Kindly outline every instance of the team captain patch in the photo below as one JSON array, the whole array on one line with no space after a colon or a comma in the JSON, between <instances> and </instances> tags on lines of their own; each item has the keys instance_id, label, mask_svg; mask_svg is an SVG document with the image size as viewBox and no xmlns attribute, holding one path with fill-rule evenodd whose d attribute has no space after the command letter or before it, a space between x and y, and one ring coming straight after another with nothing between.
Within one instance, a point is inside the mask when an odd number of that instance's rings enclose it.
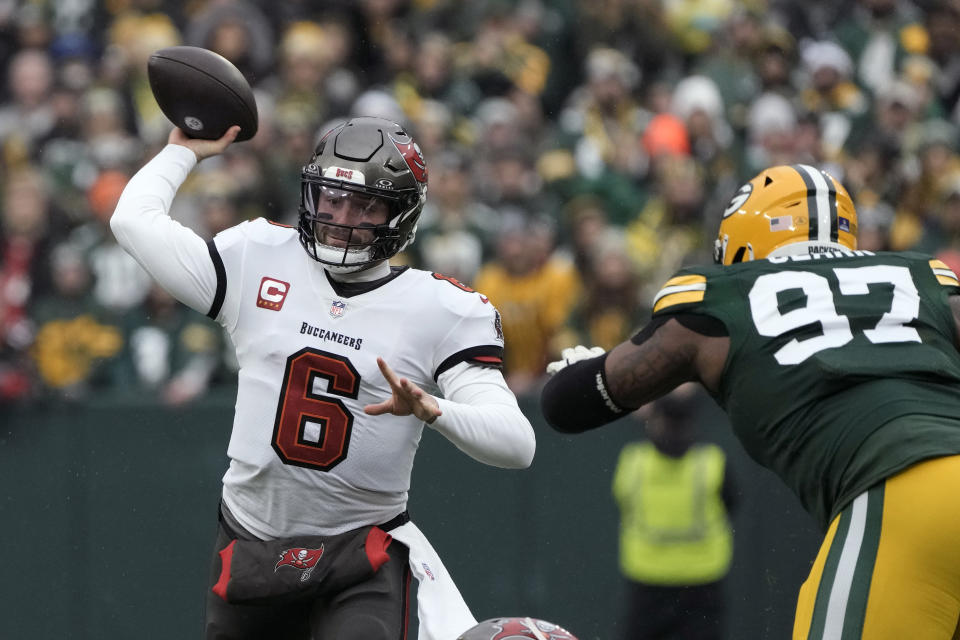
<instances>
[{"instance_id":1,"label":"team captain patch","mask_svg":"<svg viewBox=\"0 0 960 640\"><path fill-rule=\"evenodd\" d=\"M263 308L276 311L280 310L290 289L290 284L270 277L263 277L260 286L258 293L257 306Z\"/></svg>"}]
</instances>

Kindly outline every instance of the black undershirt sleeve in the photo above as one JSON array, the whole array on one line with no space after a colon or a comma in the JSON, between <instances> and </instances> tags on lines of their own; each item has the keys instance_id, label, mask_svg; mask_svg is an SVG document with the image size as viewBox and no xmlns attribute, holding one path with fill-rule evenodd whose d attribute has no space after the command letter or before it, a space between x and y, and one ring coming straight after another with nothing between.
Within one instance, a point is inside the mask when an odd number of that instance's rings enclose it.
<instances>
[{"instance_id":1,"label":"black undershirt sleeve","mask_svg":"<svg viewBox=\"0 0 960 640\"><path fill-rule=\"evenodd\" d=\"M640 331L631 338L631 342L638 345L649 339L657 329L671 319L675 319L684 327L701 335L709 337L721 337L730 335L725 326L719 319L706 315L690 313L678 313L668 315L656 316Z\"/></svg>"},{"instance_id":2,"label":"black undershirt sleeve","mask_svg":"<svg viewBox=\"0 0 960 640\"><path fill-rule=\"evenodd\" d=\"M578 433L599 427L620 417L632 410L620 406L609 396L604 368L604 364L608 354L604 354L598 357L573 363L553 375L546 384L541 394L541 410L548 423L556 430L563 433Z\"/></svg>"}]
</instances>

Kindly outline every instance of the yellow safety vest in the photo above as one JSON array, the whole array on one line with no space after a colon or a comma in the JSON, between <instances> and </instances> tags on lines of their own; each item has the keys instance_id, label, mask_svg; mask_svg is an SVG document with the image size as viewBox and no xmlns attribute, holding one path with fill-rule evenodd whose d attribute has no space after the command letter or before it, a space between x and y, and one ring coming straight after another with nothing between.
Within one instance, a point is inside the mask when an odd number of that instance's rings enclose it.
<instances>
[{"instance_id":1,"label":"yellow safety vest","mask_svg":"<svg viewBox=\"0 0 960 640\"><path fill-rule=\"evenodd\" d=\"M696 445L680 458L672 458L661 453L649 442L628 444L621 453L614 476L613 492L621 511L620 544L620 562L622 574L629 579L647 584L672 585L694 585L716 581L727 573L732 559L732 532L721 494L723 484L725 457L721 449L714 445Z\"/></svg>"}]
</instances>

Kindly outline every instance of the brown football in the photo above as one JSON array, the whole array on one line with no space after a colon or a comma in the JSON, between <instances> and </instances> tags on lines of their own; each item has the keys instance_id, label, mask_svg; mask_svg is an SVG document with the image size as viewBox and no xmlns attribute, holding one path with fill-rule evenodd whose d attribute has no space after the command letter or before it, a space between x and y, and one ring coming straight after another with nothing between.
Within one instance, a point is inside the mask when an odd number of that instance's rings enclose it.
<instances>
[{"instance_id":1,"label":"brown football","mask_svg":"<svg viewBox=\"0 0 960 640\"><path fill-rule=\"evenodd\" d=\"M258 112L252 89L240 71L227 58L207 49L189 46L175 46L158 50L152 54L148 62L148 78L153 95L165 116L191 138L216 139L222 136L234 123L242 128L236 140L241 141L254 137L258 127Z\"/></svg>"}]
</instances>

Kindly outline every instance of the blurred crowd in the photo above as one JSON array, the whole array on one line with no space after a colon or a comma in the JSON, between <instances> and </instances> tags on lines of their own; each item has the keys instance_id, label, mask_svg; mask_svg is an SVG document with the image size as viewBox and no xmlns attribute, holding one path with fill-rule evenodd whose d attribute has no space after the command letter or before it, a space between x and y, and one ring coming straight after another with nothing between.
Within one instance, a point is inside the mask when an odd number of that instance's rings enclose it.
<instances>
[{"instance_id":1,"label":"blurred crowd","mask_svg":"<svg viewBox=\"0 0 960 640\"><path fill-rule=\"evenodd\" d=\"M156 49L181 44L208 47L233 61L249 80L258 100L260 127L255 138L199 165L181 191L171 215L206 238L245 219L259 216L296 224L300 172L320 135L336 122L358 114L387 117L408 126L422 147L430 171L429 194L415 243L400 261L460 279L488 295L503 313L508 383L521 395L537 389L546 362L572 343L611 347L644 324L652 292L679 266L709 260L720 213L738 186L769 165L802 162L825 168L847 186L859 210L862 248L927 250L960 269L960 0L471 0L186 0L0 0L0 403L79 398L106 391L125 391L175 405L187 403L213 386L235 384L231 348L217 324L171 300L113 240L108 220L128 177L163 146L171 126L153 100L146 75L147 59Z\"/></svg>"}]
</instances>

